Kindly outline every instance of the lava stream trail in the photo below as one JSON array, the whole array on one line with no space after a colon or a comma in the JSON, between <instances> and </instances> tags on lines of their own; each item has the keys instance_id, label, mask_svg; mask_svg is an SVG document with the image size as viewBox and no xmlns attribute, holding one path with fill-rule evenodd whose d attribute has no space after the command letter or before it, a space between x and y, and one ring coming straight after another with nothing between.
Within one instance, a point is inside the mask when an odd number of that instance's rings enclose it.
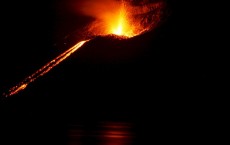
<instances>
[{"instance_id":1,"label":"lava stream trail","mask_svg":"<svg viewBox=\"0 0 230 145\"><path fill-rule=\"evenodd\" d=\"M87 42L91 40L90 39L88 40L84 40L79 42L75 45L70 48L55 58L49 62L41 68L31 75L27 77L22 81L13 87L9 89L9 91L3 94L4 97L8 97L16 94L25 89L30 83L34 81L38 78L49 72L49 71L60 63L67 58L77 50L81 47Z\"/></svg>"}]
</instances>

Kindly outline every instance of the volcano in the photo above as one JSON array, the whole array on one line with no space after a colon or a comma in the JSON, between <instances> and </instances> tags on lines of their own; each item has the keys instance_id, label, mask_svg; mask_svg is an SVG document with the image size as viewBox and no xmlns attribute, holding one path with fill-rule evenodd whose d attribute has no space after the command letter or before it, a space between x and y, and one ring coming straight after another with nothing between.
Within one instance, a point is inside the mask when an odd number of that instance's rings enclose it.
<instances>
[{"instance_id":1,"label":"volcano","mask_svg":"<svg viewBox=\"0 0 230 145\"><path fill-rule=\"evenodd\" d=\"M133 96L138 92L142 96L149 93L152 91L150 83L155 81L156 85L170 76L165 75L167 72L166 64L164 59L169 59L170 57L165 55L166 56L161 57L160 45L158 41L153 42L151 34L158 35L154 32L150 32L142 35L131 38L121 37L116 35L98 36L85 43L79 50L57 66L46 75L42 76L40 81L39 79L32 84L28 88L17 94L12 98L27 98L27 99L47 97L46 99L55 97L57 100L60 95L62 99L78 100L77 102L82 99L86 101L88 97L92 99L92 102L99 100L97 105L102 106L103 99L108 100L112 99L119 104L118 101L122 104L132 98L135 99ZM93 95L89 93L94 92ZM79 97L84 96L86 97Z\"/></svg>"},{"instance_id":2,"label":"volcano","mask_svg":"<svg viewBox=\"0 0 230 145\"><path fill-rule=\"evenodd\" d=\"M202 57L205 51L194 49L196 39L190 36L190 25L186 25L182 15L178 14L178 8L175 8L174 15L170 16L167 22L160 25L154 29L131 38L114 35L108 35L96 36L86 43L75 53L54 68L48 73L29 85L23 91L8 98L2 97L0 106L2 117L0 130L3 135L1 141L8 144L20 143L25 144L85 144L89 145L94 144L101 144L100 139L101 136L110 136L113 144L126 144L117 142L113 138L118 138L123 135L132 137L133 144L166 143L176 143L183 138L187 142L191 140L190 136L194 135L190 130L195 130L196 134L199 134L199 120L207 112L202 112L202 108L198 105L203 100L195 98L200 90L205 91L207 80L203 75L206 71L203 66L205 58ZM18 74L23 77L22 72L14 72L7 75L14 74L13 78ZM41 38L34 34L32 35L36 38L36 43ZM69 38L73 44L77 43L74 38ZM72 136L78 143L69 141ZM24 52L31 48L31 44L25 48ZM18 39L24 42L24 37ZM43 41L39 46L47 43ZM111 140L106 137L106 141ZM25 37L29 39L30 35ZM29 40L35 40L31 38Z\"/></svg>"}]
</instances>

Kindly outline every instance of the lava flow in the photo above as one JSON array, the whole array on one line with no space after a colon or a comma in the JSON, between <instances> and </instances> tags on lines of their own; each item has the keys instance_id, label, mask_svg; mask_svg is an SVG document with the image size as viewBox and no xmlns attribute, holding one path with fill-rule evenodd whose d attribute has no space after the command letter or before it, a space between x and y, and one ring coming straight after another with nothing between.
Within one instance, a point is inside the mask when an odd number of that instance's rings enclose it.
<instances>
[{"instance_id":1,"label":"lava flow","mask_svg":"<svg viewBox=\"0 0 230 145\"><path fill-rule=\"evenodd\" d=\"M18 84L10 89L8 93L6 93L2 94L6 97L14 95L23 90L28 86L28 84L34 81L38 78L49 72L50 70L56 66L61 62L64 60L77 50L89 40L85 40L77 43L77 44L70 48L48 63L31 75L23 80L23 81Z\"/></svg>"},{"instance_id":2,"label":"lava flow","mask_svg":"<svg viewBox=\"0 0 230 145\"><path fill-rule=\"evenodd\" d=\"M128 1L123 0L119 1L115 0L107 0L103 1L99 0L96 2L92 0L89 0L82 3L81 10L83 14L88 15L95 18L95 21L88 25L87 30L89 37L93 36L114 34L120 37L129 37L127 38L133 37L151 29L159 22L163 3L161 2L150 3L146 4L142 4L141 6L133 5ZM2 95L6 97L14 95L23 90L33 81L47 73L61 62L67 58L73 53L77 50L88 41L91 39L87 39L89 40L85 40L78 42L78 43L61 54L45 65L34 73L26 78L15 86L11 88L8 92Z\"/></svg>"}]
</instances>

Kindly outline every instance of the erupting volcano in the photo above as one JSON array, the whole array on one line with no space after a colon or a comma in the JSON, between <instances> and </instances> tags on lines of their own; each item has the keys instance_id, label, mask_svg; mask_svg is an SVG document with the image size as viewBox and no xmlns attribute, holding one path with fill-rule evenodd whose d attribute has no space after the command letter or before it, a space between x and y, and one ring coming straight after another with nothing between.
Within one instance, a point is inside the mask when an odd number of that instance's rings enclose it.
<instances>
[{"instance_id":1,"label":"erupting volcano","mask_svg":"<svg viewBox=\"0 0 230 145\"><path fill-rule=\"evenodd\" d=\"M124 36L131 37L135 36L137 32L135 32L137 29L137 27L133 26L131 20L129 18L129 13L128 13L124 2L122 2L120 7L118 8L117 12L114 13L116 14L112 14L110 18L105 19L105 23L107 23L108 28L105 29L109 32L105 32L109 34L114 34L120 36Z\"/></svg>"},{"instance_id":2,"label":"erupting volcano","mask_svg":"<svg viewBox=\"0 0 230 145\"><path fill-rule=\"evenodd\" d=\"M41 76L47 73L61 62L67 58L87 42L95 36L115 35L122 38L128 38L133 37L139 35L156 27L158 24L162 15L164 4L163 0L150 3L144 1L138 2L123 0L117 1L119 0L88 0L77 5L82 7L76 11L83 13L82 14L93 18L94 20L92 23L86 26L86 31L81 33L87 33L88 36L86 38L82 38L83 41L78 42L78 43L61 54L55 58L31 75L26 78L15 86L11 88L8 92L3 94L6 97L14 95L23 90L32 82Z\"/></svg>"},{"instance_id":3,"label":"erupting volcano","mask_svg":"<svg viewBox=\"0 0 230 145\"><path fill-rule=\"evenodd\" d=\"M102 0L94 1L90 0L79 4L81 8L77 10L87 16L94 18L94 22L93 22L88 26L88 30L90 34L95 35L103 35L114 34L120 36L133 37L142 33L149 30L153 29L157 25L161 18L164 5L164 2L162 1L152 2L154 3L140 1L135 3L130 0L119 0L121 1L113 0Z\"/></svg>"}]
</instances>

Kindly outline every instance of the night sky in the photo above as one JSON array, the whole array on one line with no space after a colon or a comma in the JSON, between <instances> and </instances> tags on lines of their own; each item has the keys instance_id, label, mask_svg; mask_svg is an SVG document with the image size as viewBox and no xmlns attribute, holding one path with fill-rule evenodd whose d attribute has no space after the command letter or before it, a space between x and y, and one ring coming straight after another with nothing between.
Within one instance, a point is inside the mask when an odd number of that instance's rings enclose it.
<instances>
[{"instance_id":1,"label":"night sky","mask_svg":"<svg viewBox=\"0 0 230 145\"><path fill-rule=\"evenodd\" d=\"M93 125L98 122L105 121L131 122L135 127L135 144L154 143L173 143L184 142L185 144L198 141L200 135L208 130L208 117L211 113L205 104L210 88L211 83L215 78L211 77L212 67L215 63L215 59L209 55L214 51L206 46L210 44L210 24L211 16L210 7L207 3L198 1L167 0L167 15L158 27L142 35L126 40L121 40L113 36L97 37L85 45L75 54L48 73L34 82L24 91L10 98L1 98L1 112L2 116L1 127L2 137L10 144L16 143L29 144L67 144L69 124L80 122L90 130L94 130ZM49 61L74 44L83 37L79 32L92 19L73 12L69 7L71 1L58 0L49 2L40 0L31 2L23 1L17 2L5 1L1 3L2 9L1 16L1 57L0 93L1 94L27 76L31 74ZM209 138L203 135L202 139ZM90 144L96 144L93 140ZM82 143L87 144L87 141Z\"/></svg>"}]
</instances>

